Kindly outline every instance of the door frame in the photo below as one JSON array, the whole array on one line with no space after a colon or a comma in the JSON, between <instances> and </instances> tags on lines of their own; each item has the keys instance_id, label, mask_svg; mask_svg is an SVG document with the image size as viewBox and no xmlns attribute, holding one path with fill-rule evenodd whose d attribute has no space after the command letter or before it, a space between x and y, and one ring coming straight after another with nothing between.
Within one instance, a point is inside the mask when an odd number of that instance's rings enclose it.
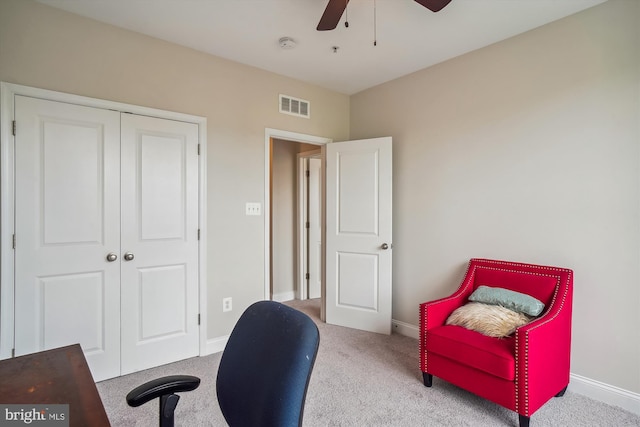
<instances>
[{"instance_id":1,"label":"door frame","mask_svg":"<svg viewBox=\"0 0 640 427\"><path fill-rule=\"evenodd\" d=\"M270 300L271 268L270 264L271 258L271 247L270 206L271 202L270 198L271 176L270 145L272 139L276 139L298 143L312 144L320 147L326 144L333 142L333 139L283 130L270 128L265 128L264 170L265 176L264 181L265 185L264 190L264 289L264 300Z\"/></svg>"},{"instance_id":2,"label":"door frame","mask_svg":"<svg viewBox=\"0 0 640 427\"><path fill-rule=\"evenodd\" d=\"M94 98L3 82L0 82L0 360L12 357L14 338L14 262L13 237L15 230L14 213L15 215L14 146L15 140L13 136L14 104L15 95L19 95L84 106L105 109L197 124L200 149L200 155L198 160L199 172L199 205L198 210L200 234L204 237L198 241L199 251L198 263L199 297L198 305L200 314L199 337L199 352L201 356L206 355L207 341L207 272L206 265L207 227L206 223L207 213L206 183L207 165L207 121L206 117L192 115Z\"/></svg>"}]
</instances>

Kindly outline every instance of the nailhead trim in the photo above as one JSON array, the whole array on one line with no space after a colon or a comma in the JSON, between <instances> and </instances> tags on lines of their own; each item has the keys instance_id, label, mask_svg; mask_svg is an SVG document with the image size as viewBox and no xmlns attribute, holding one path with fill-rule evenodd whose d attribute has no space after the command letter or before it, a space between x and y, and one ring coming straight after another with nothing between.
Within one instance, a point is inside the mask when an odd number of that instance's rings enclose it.
<instances>
[{"instance_id":1,"label":"nailhead trim","mask_svg":"<svg viewBox=\"0 0 640 427\"><path fill-rule=\"evenodd\" d=\"M514 350L515 354L515 394L514 392L515 398L515 409L517 413L519 409L519 384L520 380L519 375L519 369L520 364L519 359L519 335L516 331L515 336L515 346Z\"/></svg>"},{"instance_id":2,"label":"nailhead trim","mask_svg":"<svg viewBox=\"0 0 640 427\"><path fill-rule=\"evenodd\" d=\"M423 320L424 327L421 332L422 334L421 338L419 341L419 353L421 357L419 361L419 367L423 372L427 372L427 356L426 347L423 347L423 341L426 345L427 329L427 311L425 308L419 307L420 312L419 316L423 317L422 322ZM424 364L424 370L422 369Z\"/></svg>"}]
</instances>

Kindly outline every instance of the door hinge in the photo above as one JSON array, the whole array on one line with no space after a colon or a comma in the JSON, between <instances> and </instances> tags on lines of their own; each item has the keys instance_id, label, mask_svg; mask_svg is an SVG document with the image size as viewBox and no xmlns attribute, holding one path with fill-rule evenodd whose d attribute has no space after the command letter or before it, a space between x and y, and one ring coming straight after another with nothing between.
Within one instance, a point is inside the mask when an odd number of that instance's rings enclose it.
<instances>
[{"instance_id":1,"label":"door hinge","mask_svg":"<svg viewBox=\"0 0 640 427\"><path fill-rule=\"evenodd\" d=\"M197 147L197 152L198 156L199 156L201 152L200 149L200 144L198 144Z\"/></svg>"},{"instance_id":2,"label":"door hinge","mask_svg":"<svg viewBox=\"0 0 640 427\"><path fill-rule=\"evenodd\" d=\"M197 240L200 240L200 229L198 229L197 232Z\"/></svg>"},{"instance_id":3,"label":"door hinge","mask_svg":"<svg viewBox=\"0 0 640 427\"><path fill-rule=\"evenodd\" d=\"M310 227L310 223L308 221L305 223L305 226L308 230Z\"/></svg>"},{"instance_id":4,"label":"door hinge","mask_svg":"<svg viewBox=\"0 0 640 427\"><path fill-rule=\"evenodd\" d=\"M308 273L305 274L305 279L308 280L310 279L310 274Z\"/></svg>"},{"instance_id":5,"label":"door hinge","mask_svg":"<svg viewBox=\"0 0 640 427\"><path fill-rule=\"evenodd\" d=\"M15 249L16 247L16 236L17 235L13 234L12 239L12 248Z\"/></svg>"},{"instance_id":6,"label":"door hinge","mask_svg":"<svg viewBox=\"0 0 640 427\"><path fill-rule=\"evenodd\" d=\"M197 321L198 325L202 324L201 323L201 316L199 312L198 314Z\"/></svg>"},{"instance_id":7,"label":"door hinge","mask_svg":"<svg viewBox=\"0 0 640 427\"><path fill-rule=\"evenodd\" d=\"M307 170L305 172L306 177L309 177L310 176L310 172L311 171Z\"/></svg>"},{"instance_id":8,"label":"door hinge","mask_svg":"<svg viewBox=\"0 0 640 427\"><path fill-rule=\"evenodd\" d=\"M14 137L16 134L17 125L15 120L13 120L12 125L12 133Z\"/></svg>"}]
</instances>

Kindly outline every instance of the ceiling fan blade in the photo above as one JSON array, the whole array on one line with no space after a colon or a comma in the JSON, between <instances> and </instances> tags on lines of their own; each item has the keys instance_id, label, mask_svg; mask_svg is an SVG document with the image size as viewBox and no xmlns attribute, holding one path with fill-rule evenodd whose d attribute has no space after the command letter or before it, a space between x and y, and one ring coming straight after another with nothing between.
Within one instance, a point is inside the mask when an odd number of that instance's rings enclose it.
<instances>
[{"instance_id":1,"label":"ceiling fan blade","mask_svg":"<svg viewBox=\"0 0 640 427\"><path fill-rule=\"evenodd\" d=\"M437 12L439 11L449 4L451 0L414 0L418 3L427 8L433 12Z\"/></svg>"},{"instance_id":2,"label":"ceiling fan blade","mask_svg":"<svg viewBox=\"0 0 640 427\"><path fill-rule=\"evenodd\" d=\"M326 8L317 27L317 31L323 31L332 30L336 28L346 7L349 0L329 0Z\"/></svg>"}]
</instances>

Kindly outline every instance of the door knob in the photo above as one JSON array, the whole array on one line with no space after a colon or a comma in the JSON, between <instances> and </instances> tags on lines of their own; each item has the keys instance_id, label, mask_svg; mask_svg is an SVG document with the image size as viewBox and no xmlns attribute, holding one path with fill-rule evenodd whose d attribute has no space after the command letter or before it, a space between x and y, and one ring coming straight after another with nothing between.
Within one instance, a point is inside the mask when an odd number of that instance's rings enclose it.
<instances>
[{"instance_id":1,"label":"door knob","mask_svg":"<svg viewBox=\"0 0 640 427\"><path fill-rule=\"evenodd\" d=\"M116 254L112 252L107 255L106 258L108 262L112 262L116 261L117 257L117 255Z\"/></svg>"},{"instance_id":2,"label":"door knob","mask_svg":"<svg viewBox=\"0 0 640 427\"><path fill-rule=\"evenodd\" d=\"M381 249L385 250L389 249L390 246L386 243L384 243L381 245Z\"/></svg>"},{"instance_id":3,"label":"door knob","mask_svg":"<svg viewBox=\"0 0 640 427\"><path fill-rule=\"evenodd\" d=\"M134 259L134 254L130 252L126 252L123 257L126 261L130 261Z\"/></svg>"}]
</instances>

